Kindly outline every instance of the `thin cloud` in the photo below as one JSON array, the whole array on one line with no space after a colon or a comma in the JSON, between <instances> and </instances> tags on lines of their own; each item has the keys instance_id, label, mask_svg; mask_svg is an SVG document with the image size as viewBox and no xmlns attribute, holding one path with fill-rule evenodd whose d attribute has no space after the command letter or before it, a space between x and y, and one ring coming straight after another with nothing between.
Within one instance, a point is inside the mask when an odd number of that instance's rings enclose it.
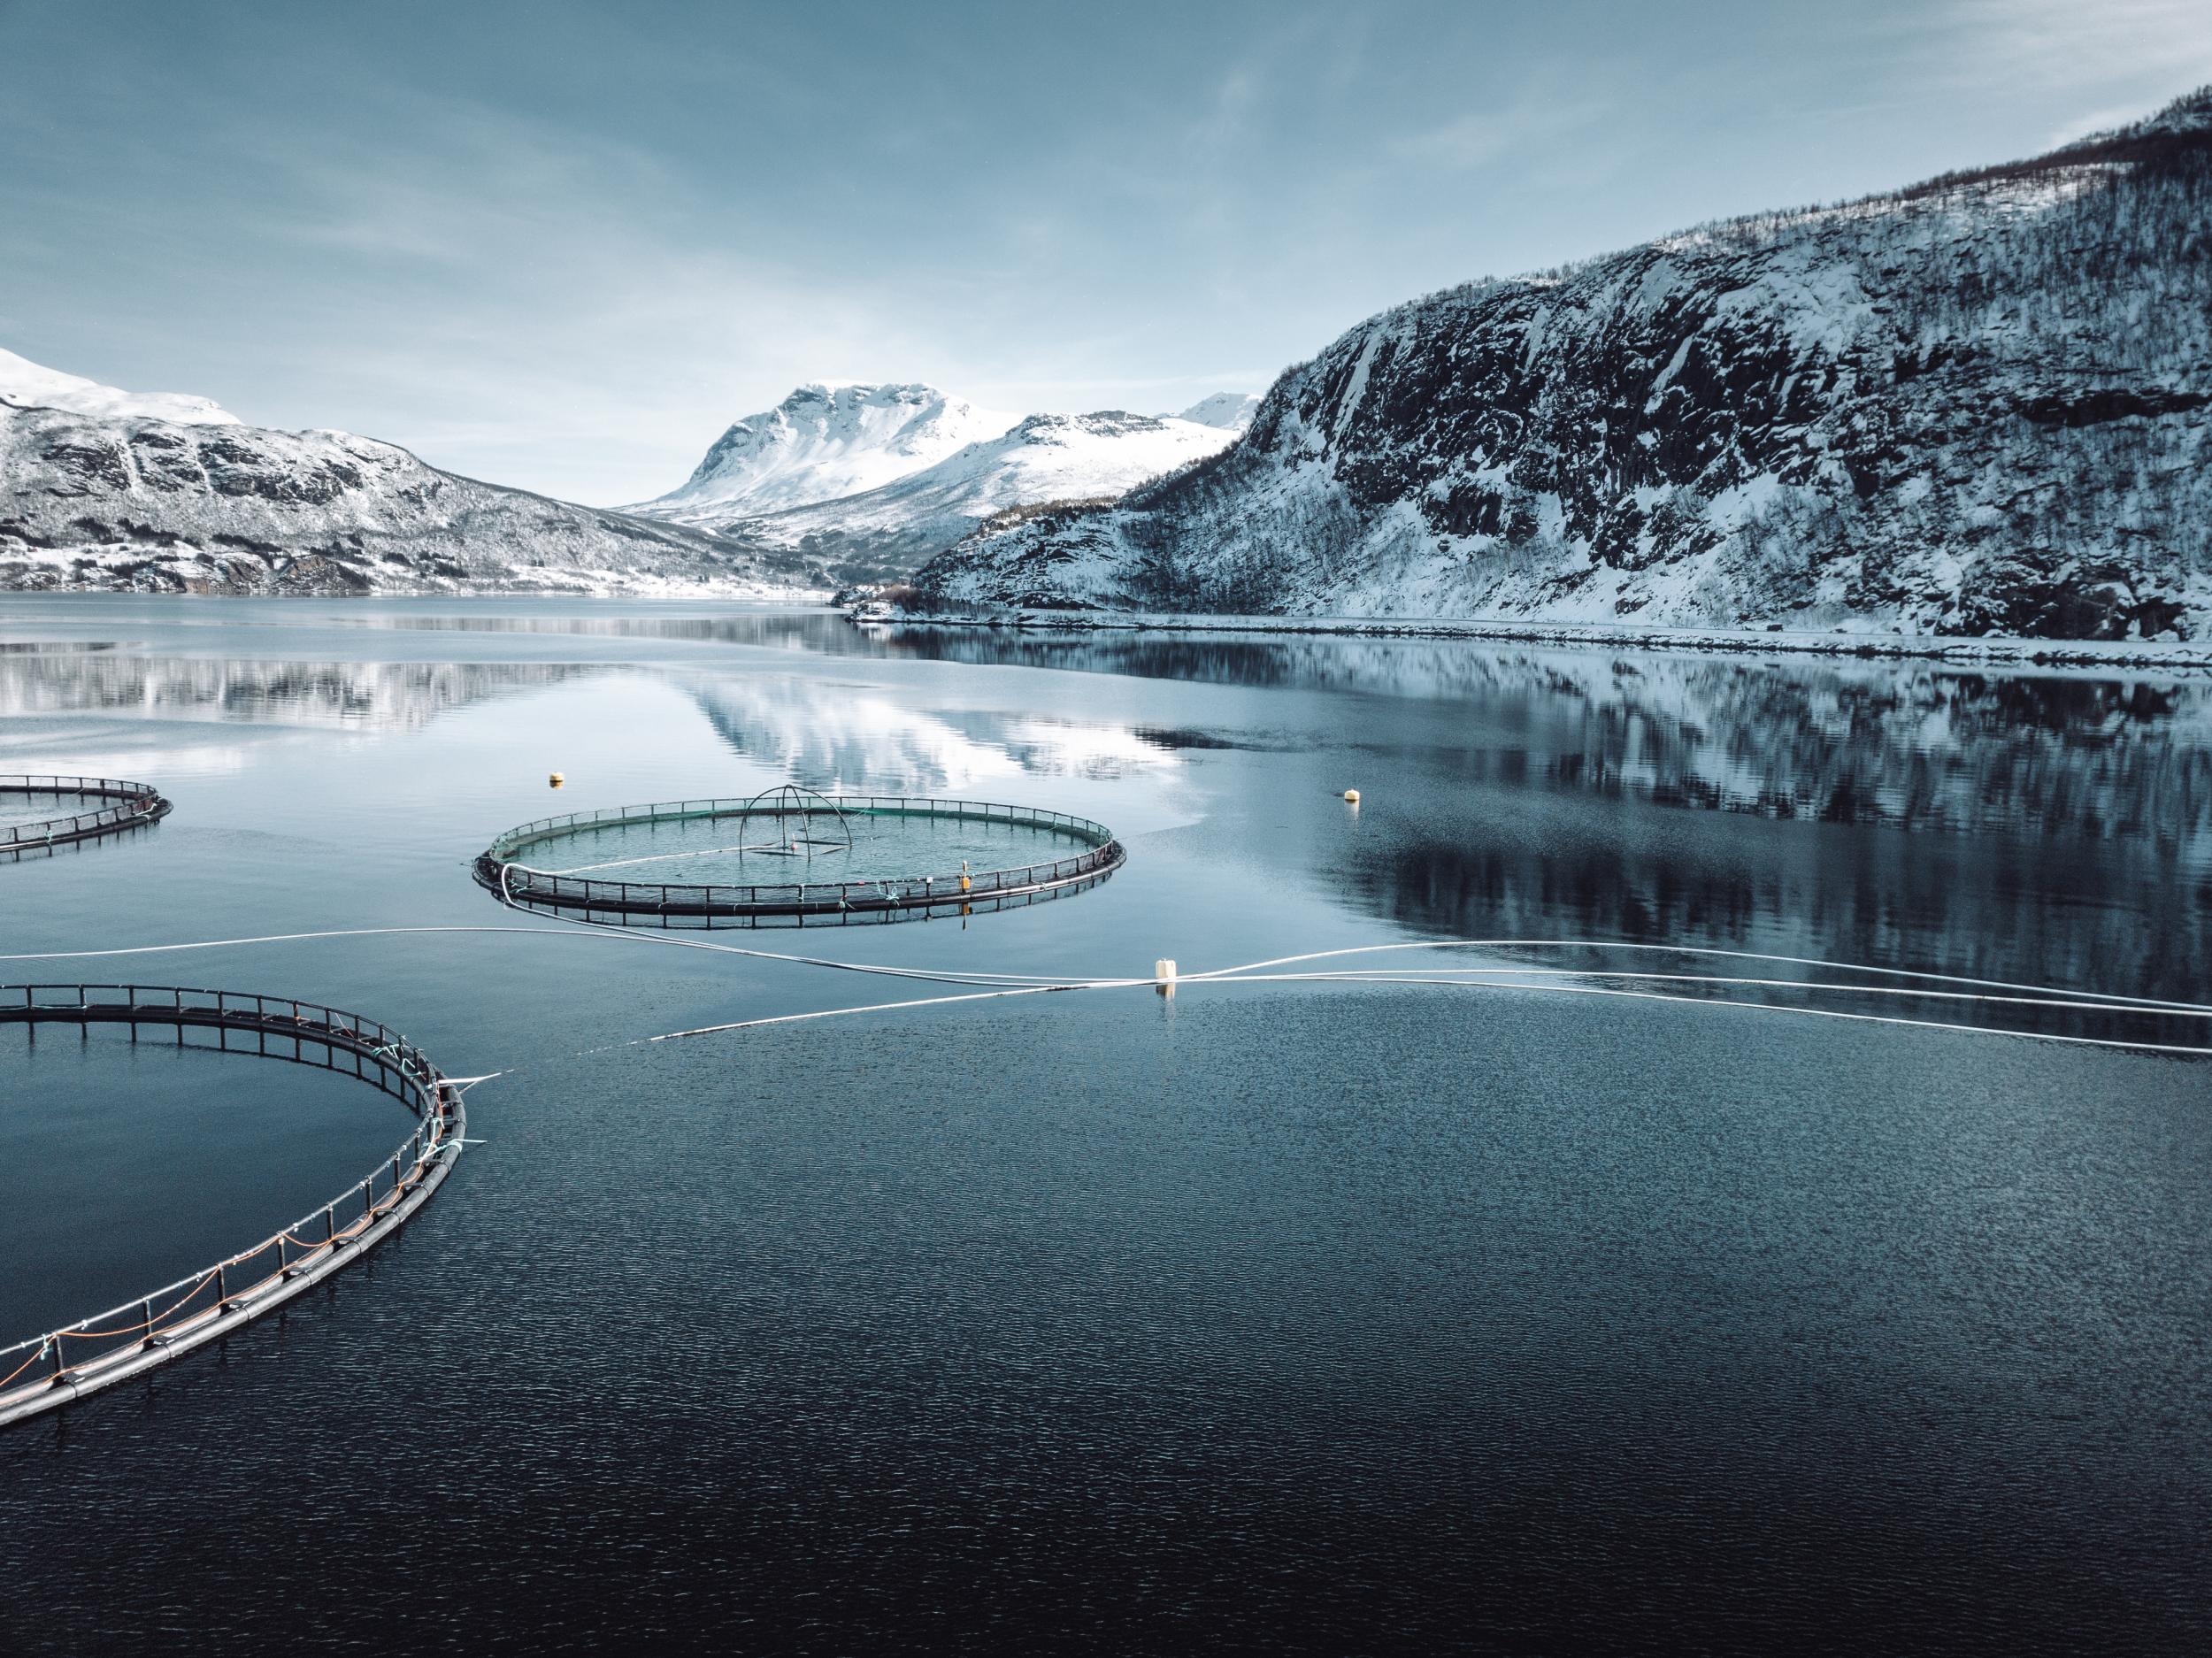
<instances>
[{"instance_id":1,"label":"thin cloud","mask_svg":"<svg viewBox=\"0 0 2212 1658\"><path fill-rule=\"evenodd\" d=\"M1953 90L2034 89L2070 110L2048 133L2050 142L2062 142L2139 118L2163 102L2212 81L2212 6L2202 0L2102 0L2089 5L2076 0L1948 0L1920 25L1924 58L1936 83Z\"/></svg>"},{"instance_id":2,"label":"thin cloud","mask_svg":"<svg viewBox=\"0 0 2212 1658\"><path fill-rule=\"evenodd\" d=\"M1594 100L1563 100L1525 95L1505 107L1469 111L1425 130L1400 136L1390 144L1390 153L1399 159L1452 170L1474 170L1512 154L1541 148L1567 134L1594 124L1604 114L1605 105Z\"/></svg>"},{"instance_id":3,"label":"thin cloud","mask_svg":"<svg viewBox=\"0 0 2212 1658\"><path fill-rule=\"evenodd\" d=\"M843 372L880 379L882 365L942 358L902 319L892 297L697 236L711 209L650 156L625 146L589 142L458 104L419 122L404 148L295 156L280 203L261 209L255 230L263 240L354 265L387 292L364 302L357 288L331 304L342 312L296 345L329 396L322 423L350 425L412 448L436 464L580 500L637 501L673 486L729 419L779 401L793 384Z\"/></svg>"}]
</instances>

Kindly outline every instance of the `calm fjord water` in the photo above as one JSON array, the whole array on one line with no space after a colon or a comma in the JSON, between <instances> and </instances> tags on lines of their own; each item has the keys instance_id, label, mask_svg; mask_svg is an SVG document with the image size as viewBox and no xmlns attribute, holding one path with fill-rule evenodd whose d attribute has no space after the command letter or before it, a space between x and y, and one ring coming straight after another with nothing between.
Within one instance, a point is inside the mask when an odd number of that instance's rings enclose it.
<instances>
[{"instance_id":1,"label":"calm fjord water","mask_svg":"<svg viewBox=\"0 0 2212 1658\"><path fill-rule=\"evenodd\" d=\"M470 1096L476 1149L401 1239L269 1325L0 1442L0 1603L10 1650L72 1652L329 1643L421 1649L1470 1648L2176 1649L2212 1637L2212 1071L2186 1060L1706 1007L1453 990L1310 985L1066 994L865 1016L647 1048L631 1040L699 1024L929 994L928 986L591 937L458 933L357 937L77 963L11 963L3 978L178 983L303 995L387 1020L459 1074L516 1068ZM862 635L829 615L541 601L291 603L0 597L0 767L151 779L177 806L150 833L0 868L0 954L360 927L510 925L465 868L496 830L548 811L803 784L1021 802L1112 825L1132 861L1094 893L1004 916L716 939L892 964L1092 977L1435 937L1590 938L1730 948L2192 1000L2212 976L2212 685L1393 641ZM301 1068L49 1032L0 1034L0 1340L102 1307L261 1234L359 1175L404 1132L391 1101Z\"/></svg>"}]
</instances>

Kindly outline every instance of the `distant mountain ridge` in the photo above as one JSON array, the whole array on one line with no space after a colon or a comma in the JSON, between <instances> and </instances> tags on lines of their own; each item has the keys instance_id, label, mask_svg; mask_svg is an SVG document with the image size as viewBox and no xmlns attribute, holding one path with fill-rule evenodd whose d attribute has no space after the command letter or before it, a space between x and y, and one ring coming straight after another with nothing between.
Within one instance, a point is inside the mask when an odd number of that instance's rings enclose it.
<instances>
[{"instance_id":1,"label":"distant mountain ridge","mask_svg":"<svg viewBox=\"0 0 2212 1658\"><path fill-rule=\"evenodd\" d=\"M1258 394L1225 392L1212 395L1180 412L1179 418L1240 434L1248 427L1262 401Z\"/></svg>"},{"instance_id":2,"label":"distant mountain ridge","mask_svg":"<svg viewBox=\"0 0 2212 1658\"><path fill-rule=\"evenodd\" d=\"M969 445L1008 431L1017 418L984 410L926 385L812 382L796 388L775 408L736 421L714 442L685 485L631 510L670 520L710 526L869 491L920 470Z\"/></svg>"},{"instance_id":3,"label":"distant mountain ridge","mask_svg":"<svg viewBox=\"0 0 2212 1658\"><path fill-rule=\"evenodd\" d=\"M736 422L716 441L684 487L626 510L650 518L720 532L773 552L819 564L844 582L901 577L1001 510L1057 499L1116 497L1136 485L1216 452L1235 440L1257 398L1220 393L1179 415L1148 416L1111 410L1077 415L996 416L926 385L814 385L799 387L775 409Z\"/></svg>"},{"instance_id":4,"label":"distant mountain ridge","mask_svg":"<svg viewBox=\"0 0 2212 1658\"><path fill-rule=\"evenodd\" d=\"M695 531L577 506L441 472L394 445L332 431L278 432L243 425L204 398L123 392L0 353L0 588L243 593L550 591L591 594L711 591L753 596L822 588L811 565Z\"/></svg>"},{"instance_id":5,"label":"distant mountain ridge","mask_svg":"<svg viewBox=\"0 0 2212 1658\"><path fill-rule=\"evenodd\" d=\"M2143 122L2027 161L1972 170L1861 202L1713 225L1556 272L1437 293L1371 319L1276 380L1240 441L1112 505L1067 507L984 527L926 566L915 580L928 604L1494 618L2100 638L2207 637L2212 616L2212 88Z\"/></svg>"}]
</instances>

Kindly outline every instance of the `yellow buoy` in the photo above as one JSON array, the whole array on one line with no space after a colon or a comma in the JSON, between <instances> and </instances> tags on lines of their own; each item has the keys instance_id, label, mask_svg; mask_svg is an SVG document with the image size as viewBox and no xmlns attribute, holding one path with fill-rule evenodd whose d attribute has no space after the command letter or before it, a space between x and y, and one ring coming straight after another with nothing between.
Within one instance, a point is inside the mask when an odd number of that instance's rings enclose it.
<instances>
[{"instance_id":1,"label":"yellow buoy","mask_svg":"<svg viewBox=\"0 0 2212 1658\"><path fill-rule=\"evenodd\" d=\"M1361 797L1360 791L1355 788L1343 791L1342 797L1345 802L1356 806L1360 803Z\"/></svg>"},{"instance_id":2,"label":"yellow buoy","mask_svg":"<svg viewBox=\"0 0 2212 1658\"><path fill-rule=\"evenodd\" d=\"M565 782L565 774L560 771L557 771L550 773L549 779L549 787L558 789L563 787Z\"/></svg>"},{"instance_id":3,"label":"yellow buoy","mask_svg":"<svg viewBox=\"0 0 2212 1658\"><path fill-rule=\"evenodd\" d=\"M1156 990L1161 996L1173 996L1178 971L1177 963L1173 959L1163 958L1156 960L1155 966Z\"/></svg>"}]
</instances>

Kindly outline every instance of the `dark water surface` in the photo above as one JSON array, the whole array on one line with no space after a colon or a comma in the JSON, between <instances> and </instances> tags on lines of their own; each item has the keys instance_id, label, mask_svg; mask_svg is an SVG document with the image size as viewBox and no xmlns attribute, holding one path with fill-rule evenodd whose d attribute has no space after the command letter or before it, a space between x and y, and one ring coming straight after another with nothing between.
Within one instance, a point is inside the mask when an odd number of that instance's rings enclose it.
<instances>
[{"instance_id":1,"label":"dark water surface","mask_svg":"<svg viewBox=\"0 0 2212 1658\"><path fill-rule=\"evenodd\" d=\"M634 1039L697 1025L936 994L929 986L596 937L449 932L0 966L0 980L133 980L298 994L387 1020L458 1074L516 1068L469 1096L477 1148L396 1243L228 1345L0 1439L0 1648L29 1651L1185 1649L2180 1651L2212 1639L2212 1076L2200 1062L1994 1036L1517 990L1300 984L1066 994L879 1013L641 1047ZM144 778L177 802L154 831L0 867L0 955L365 927L513 925L465 870L496 830L549 812L803 784L1045 805L1112 825L1132 860L1102 888L1031 912L713 939L897 965L1093 978L1432 938L1575 938L1744 949L2184 1000L2212 980L2212 685L1414 641L862 635L826 615L552 602L172 602L0 597L0 769ZM246 1242L356 1179L408 1131L393 1101L320 1072L50 1030L0 1037L0 1342L120 1300ZM2201 1044L2204 1024L1893 999L1884 1012Z\"/></svg>"}]
</instances>

